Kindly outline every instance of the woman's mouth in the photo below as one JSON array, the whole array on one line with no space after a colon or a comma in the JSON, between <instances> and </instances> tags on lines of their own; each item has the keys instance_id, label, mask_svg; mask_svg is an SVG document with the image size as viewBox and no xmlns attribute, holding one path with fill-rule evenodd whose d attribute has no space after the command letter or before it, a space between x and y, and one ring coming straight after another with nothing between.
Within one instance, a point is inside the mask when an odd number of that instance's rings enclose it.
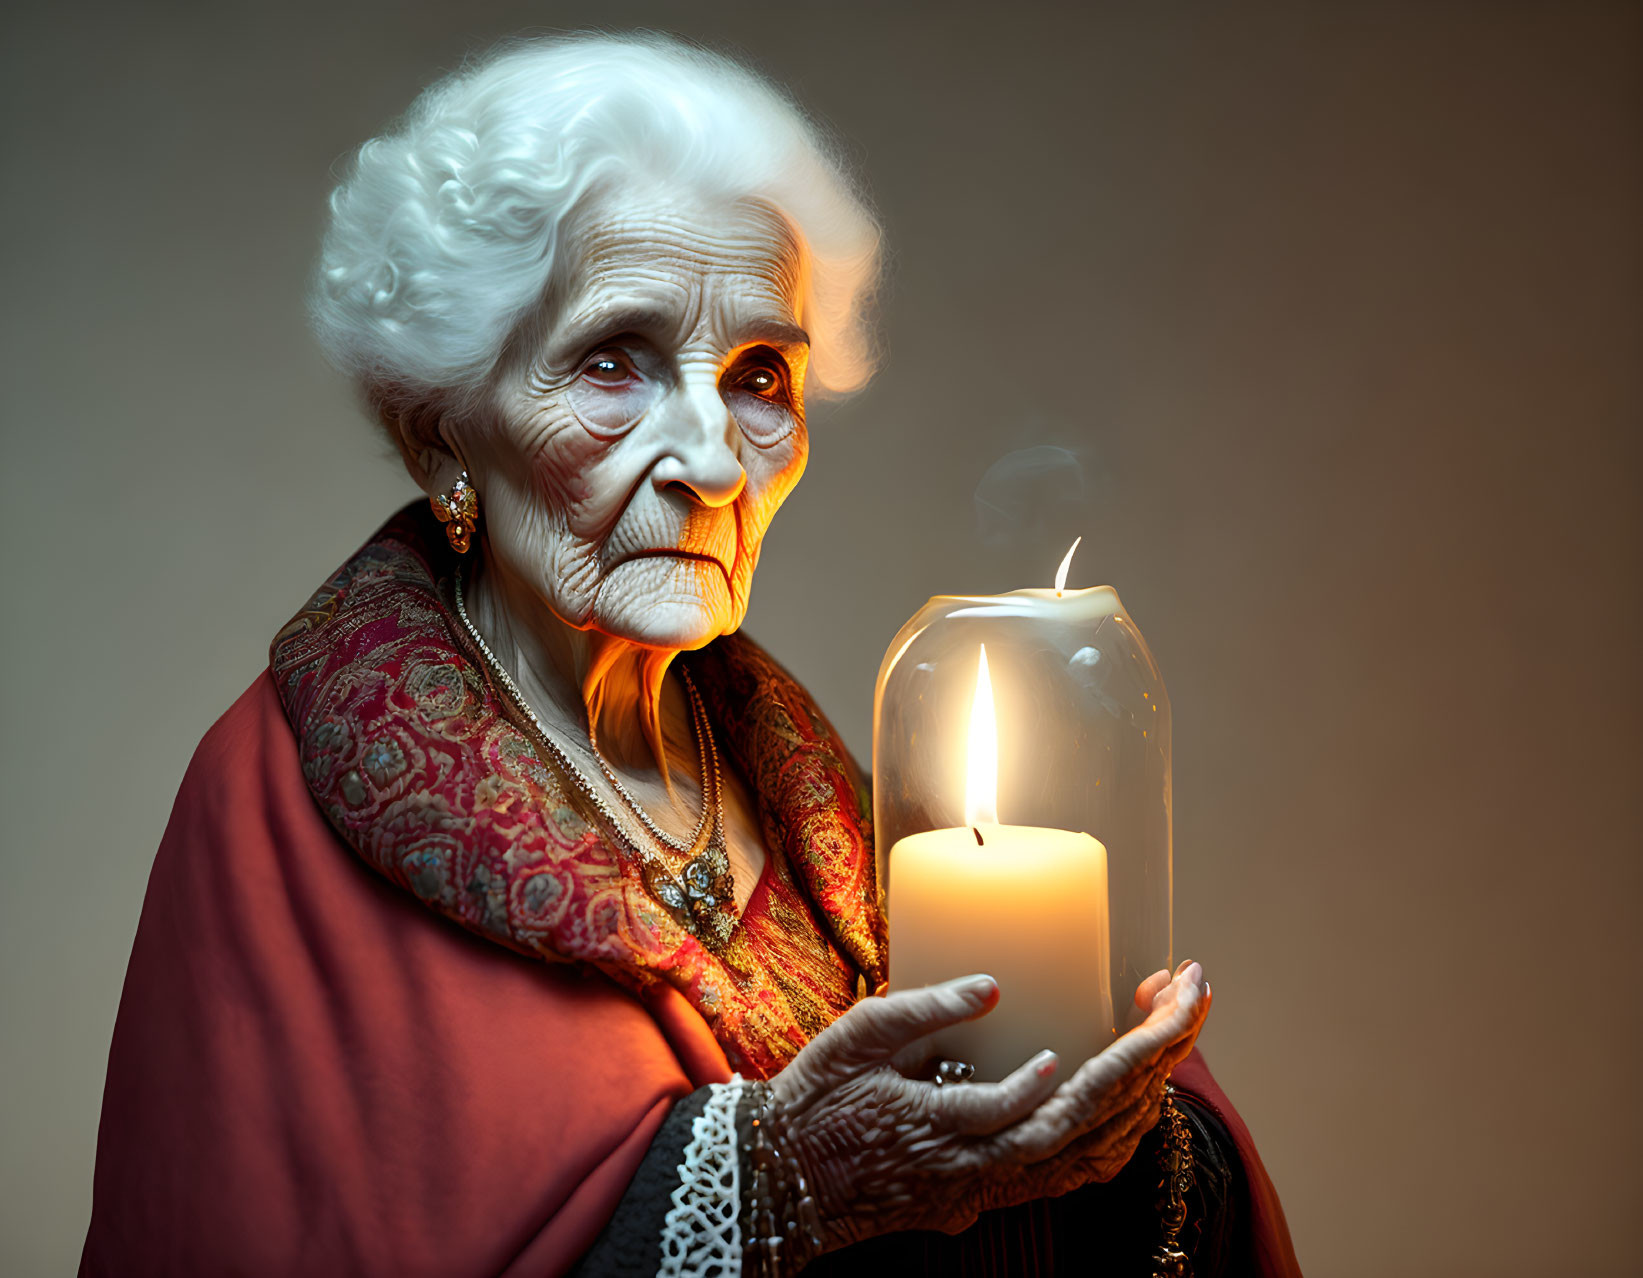
<instances>
[{"instance_id":1,"label":"woman's mouth","mask_svg":"<svg viewBox=\"0 0 1643 1278\"><path fill-rule=\"evenodd\" d=\"M728 590L730 583L730 568L717 556L706 553L675 548L660 548L635 551L624 557L617 565L635 560L665 558L681 560L693 560L712 564L719 569L724 578Z\"/></svg>"}]
</instances>

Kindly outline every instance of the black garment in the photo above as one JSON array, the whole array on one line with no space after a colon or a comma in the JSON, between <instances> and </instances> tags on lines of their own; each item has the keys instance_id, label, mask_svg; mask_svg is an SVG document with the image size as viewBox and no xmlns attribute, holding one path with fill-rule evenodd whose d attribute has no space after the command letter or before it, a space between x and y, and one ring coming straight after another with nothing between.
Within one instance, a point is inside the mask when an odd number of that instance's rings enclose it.
<instances>
[{"instance_id":1,"label":"black garment","mask_svg":"<svg viewBox=\"0 0 1643 1278\"><path fill-rule=\"evenodd\" d=\"M826 1254L805 1270L805 1278L863 1278L864 1274L937 1275L944 1278L1049 1278L1053 1275L1146 1275L1161 1237L1159 1208L1162 1177L1157 1158L1161 1134L1155 1128L1142 1142L1128 1164L1111 1182L1090 1185L1063 1196L984 1213L970 1228L957 1235L912 1230L881 1236ZM1192 1257L1196 1278L1231 1278L1230 1257L1245 1191L1234 1142L1217 1117L1179 1092L1175 1098L1192 1131L1195 1183L1187 1198L1187 1220L1179 1245Z\"/></svg>"}]
</instances>

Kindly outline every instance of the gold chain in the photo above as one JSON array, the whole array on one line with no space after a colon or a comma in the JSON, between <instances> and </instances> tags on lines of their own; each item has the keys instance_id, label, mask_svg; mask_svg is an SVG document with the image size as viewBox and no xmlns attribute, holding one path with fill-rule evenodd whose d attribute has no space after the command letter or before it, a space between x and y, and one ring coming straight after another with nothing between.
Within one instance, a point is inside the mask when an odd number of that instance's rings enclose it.
<instances>
[{"instance_id":1,"label":"gold chain","mask_svg":"<svg viewBox=\"0 0 1643 1278\"><path fill-rule=\"evenodd\" d=\"M604 775L643 828L658 844L692 859L678 871L663 856L646 849L626 834L622 823L572 758L554 741L506 669L467 614L459 569L454 578L456 612L491 675L526 721L536 744L550 755L570 781L592 803L614 834L647 868L641 877L648 891L683 925L713 950L727 944L733 927L734 885L725 844L722 779L718 755L706 709L689 673L681 668L679 672L691 706L702 777L703 813L689 841L676 839L662 830L620 781L600 753L590 726L590 747Z\"/></svg>"},{"instance_id":2,"label":"gold chain","mask_svg":"<svg viewBox=\"0 0 1643 1278\"><path fill-rule=\"evenodd\" d=\"M1153 1278L1192 1278L1191 1259L1180 1245L1180 1236L1188 1215L1185 1197L1195 1182L1191 1130L1175 1101L1176 1089L1166 1082L1159 1126L1162 1138L1157 1157L1162 1174L1160 1208L1163 1238L1153 1258Z\"/></svg>"}]
</instances>

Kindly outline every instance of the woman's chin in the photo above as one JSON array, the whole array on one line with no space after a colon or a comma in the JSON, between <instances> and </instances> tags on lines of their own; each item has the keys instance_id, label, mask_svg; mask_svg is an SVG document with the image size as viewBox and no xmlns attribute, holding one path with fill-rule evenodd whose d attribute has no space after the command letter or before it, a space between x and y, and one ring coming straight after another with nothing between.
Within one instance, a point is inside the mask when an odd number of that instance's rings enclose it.
<instances>
[{"instance_id":1,"label":"woman's chin","mask_svg":"<svg viewBox=\"0 0 1643 1278\"><path fill-rule=\"evenodd\" d=\"M679 618L676 624L660 619L648 619L644 626L620 625L597 625L598 630L629 642L652 648L683 651L701 648L728 631L731 627L706 624L701 615L690 618Z\"/></svg>"},{"instance_id":2,"label":"woman's chin","mask_svg":"<svg viewBox=\"0 0 1643 1278\"><path fill-rule=\"evenodd\" d=\"M737 628L739 624L724 571L713 561L650 559L631 563L614 572L601 591L595 608L594 627L606 634L650 647L681 650L696 649Z\"/></svg>"}]
</instances>

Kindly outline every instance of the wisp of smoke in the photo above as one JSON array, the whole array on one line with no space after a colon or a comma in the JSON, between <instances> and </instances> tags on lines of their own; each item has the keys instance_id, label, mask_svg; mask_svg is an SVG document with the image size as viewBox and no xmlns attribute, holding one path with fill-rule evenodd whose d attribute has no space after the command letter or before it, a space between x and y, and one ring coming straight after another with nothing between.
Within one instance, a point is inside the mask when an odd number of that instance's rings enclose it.
<instances>
[{"instance_id":1,"label":"wisp of smoke","mask_svg":"<svg viewBox=\"0 0 1643 1278\"><path fill-rule=\"evenodd\" d=\"M1087 497L1084 471L1077 457L1067 449L1051 445L1037 445L1007 453L988 469L977 486L974 497L978 533L983 543L991 547L1042 542L1071 516L1075 517Z\"/></svg>"}]
</instances>

